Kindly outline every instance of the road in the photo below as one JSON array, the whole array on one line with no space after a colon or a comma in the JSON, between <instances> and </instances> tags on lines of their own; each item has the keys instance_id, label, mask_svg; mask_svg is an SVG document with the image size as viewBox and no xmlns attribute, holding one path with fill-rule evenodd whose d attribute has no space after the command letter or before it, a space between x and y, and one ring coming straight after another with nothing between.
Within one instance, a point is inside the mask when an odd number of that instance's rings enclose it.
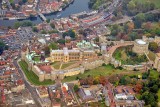
<instances>
[{"instance_id":1,"label":"road","mask_svg":"<svg viewBox=\"0 0 160 107\"><path fill-rule=\"evenodd\" d=\"M77 100L77 95L75 93L73 88L74 86L74 84L68 84L69 87L71 91L72 96L73 96L76 101L78 105L79 107L80 105L80 103L78 99Z\"/></svg>"},{"instance_id":2,"label":"road","mask_svg":"<svg viewBox=\"0 0 160 107\"><path fill-rule=\"evenodd\" d=\"M18 60L14 60L14 62L13 62L16 67L18 70L18 71L22 78L24 82L26 87L29 91L31 93L32 97L34 100L37 106L38 107L42 107L40 104L38 98L39 100L39 97L37 93L36 92L36 88L31 86L27 81L25 78L25 75L24 77L23 72L19 67L17 62ZM19 59L21 57L17 58Z\"/></svg>"}]
</instances>

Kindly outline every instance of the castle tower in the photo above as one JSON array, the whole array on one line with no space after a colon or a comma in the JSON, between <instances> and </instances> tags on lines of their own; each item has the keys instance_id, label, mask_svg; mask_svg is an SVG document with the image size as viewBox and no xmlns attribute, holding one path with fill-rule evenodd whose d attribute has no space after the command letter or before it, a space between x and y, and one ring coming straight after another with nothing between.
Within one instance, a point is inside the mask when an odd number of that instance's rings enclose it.
<instances>
[{"instance_id":1,"label":"castle tower","mask_svg":"<svg viewBox=\"0 0 160 107\"><path fill-rule=\"evenodd\" d=\"M54 81L55 80L57 76L56 72L51 72L51 80Z\"/></svg>"},{"instance_id":2,"label":"castle tower","mask_svg":"<svg viewBox=\"0 0 160 107\"><path fill-rule=\"evenodd\" d=\"M106 54L107 52L106 44L104 43L102 43L101 46L101 52L102 54Z\"/></svg>"},{"instance_id":3,"label":"castle tower","mask_svg":"<svg viewBox=\"0 0 160 107\"><path fill-rule=\"evenodd\" d=\"M68 62L69 61L69 57L68 48L66 47L64 48L63 49L64 55L63 62Z\"/></svg>"},{"instance_id":4,"label":"castle tower","mask_svg":"<svg viewBox=\"0 0 160 107\"><path fill-rule=\"evenodd\" d=\"M40 82L44 81L44 74L45 73L41 72L39 74L39 80Z\"/></svg>"},{"instance_id":5,"label":"castle tower","mask_svg":"<svg viewBox=\"0 0 160 107\"><path fill-rule=\"evenodd\" d=\"M148 51L148 47L149 43L144 41L140 39L136 39L134 43L133 52L134 52L138 54L142 54L150 52Z\"/></svg>"},{"instance_id":6,"label":"castle tower","mask_svg":"<svg viewBox=\"0 0 160 107\"><path fill-rule=\"evenodd\" d=\"M63 80L64 79L64 75L63 71L60 71L58 74L58 79Z\"/></svg>"}]
</instances>

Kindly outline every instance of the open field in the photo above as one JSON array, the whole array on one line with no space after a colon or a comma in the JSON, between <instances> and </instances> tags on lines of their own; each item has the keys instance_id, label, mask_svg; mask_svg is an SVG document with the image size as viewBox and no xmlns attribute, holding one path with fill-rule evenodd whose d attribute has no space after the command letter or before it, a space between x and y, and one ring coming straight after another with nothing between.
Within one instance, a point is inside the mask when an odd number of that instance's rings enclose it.
<instances>
[{"instance_id":1,"label":"open field","mask_svg":"<svg viewBox=\"0 0 160 107\"><path fill-rule=\"evenodd\" d=\"M53 62L51 65L56 69L64 69L76 63L77 62L72 61L74 62L61 63L63 62ZM61 65L62 63L62 67Z\"/></svg>"},{"instance_id":2,"label":"open field","mask_svg":"<svg viewBox=\"0 0 160 107\"><path fill-rule=\"evenodd\" d=\"M84 78L88 76L88 75L93 76L93 77L102 75L103 76L108 76L114 74L124 74L122 73L127 74L131 75L133 74L137 75L142 73L138 71L129 71L122 69L123 70L117 69L116 69L111 65L105 65L107 66L102 66L95 69L89 70L90 71L85 71L85 73L83 74L81 74L69 77L64 78L63 82L67 82L76 80L77 76L79 78Z\"/></svg>"},{"instance_id":3,"label":"open field","mask_svg":"<svg viewBox=\"0 0 160 107\"><path fill-rule=\"evenodd\" d=\"M155 55L156 54L150 51L149 52L148 56L150 60L154 61L156 57Z\"/></svg>"},{"instance_id":4,"label":"open field","mask_svg":"<svg viewBox=\"0 0 160 107\"><path fill-rule=\"evenodd\" d=\"M24 61L20 61L19 64L21 67L27 78L29 82L35 85L50 85L55 83L55 82L50 80L46 80L42 82L39 82L39 78L38 77L34 72L30 71L28 71L28 66L26 62Z\"/></svg>"},{"instance_id":5,"label":"open field","mask_svg":"<svg viewBox=\"0 0 160 107\"><path fill-rule=\"evenodd\" d=\"M63 63L61 69L64 69L76 63L77 62L66 62L68 63Z\"/></svg>"},{"instance_id":6,"label":"open field","mask_svg":"<svg viewBox=\"0 0 160 107\"><path fill-rule=\"evenodd\" d=\"M61 62L54 62L51 64L55 69L59 69L61 64Z\"/></svg>"}]
</instances>

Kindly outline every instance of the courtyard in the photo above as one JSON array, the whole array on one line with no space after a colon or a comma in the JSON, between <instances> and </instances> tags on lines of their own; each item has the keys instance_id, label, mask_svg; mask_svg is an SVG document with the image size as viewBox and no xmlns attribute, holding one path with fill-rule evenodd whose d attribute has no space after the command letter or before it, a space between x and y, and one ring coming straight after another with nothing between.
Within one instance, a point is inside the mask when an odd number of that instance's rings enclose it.
<instances>
[{"instance_id":1,"label":"courtyard","mask_svg":"<svg viewBox=\"0 0 160 107\"><path fill-rule=\"evenodd\" d=\"M65 69L70 68L79 67L76 65L77 61L71 61L69 62L65 62L67 63L61 62L55 62L51 63L51 67L52 65L55 69L59 70L57 69Z\"/></svg>"}]
</instances>

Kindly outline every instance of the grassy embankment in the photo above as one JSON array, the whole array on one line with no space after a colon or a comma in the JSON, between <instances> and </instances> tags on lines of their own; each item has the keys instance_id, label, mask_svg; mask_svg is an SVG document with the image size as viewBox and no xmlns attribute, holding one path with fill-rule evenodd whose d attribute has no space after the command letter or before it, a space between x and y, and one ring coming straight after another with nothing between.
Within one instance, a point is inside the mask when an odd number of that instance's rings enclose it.
<instances>
[{"instance_id":1,"label":"grassy embankment","mask_svg":"<svg viewBox=\"0 0 160 107\"><path fill-rule=\"evenodd\" d=\"M45 80L42 82L39 81L39 77L33 72L28 70L28 66L26 62L24 61L20 61L19 64L21 67L27 78L29 82L35 85L39 85L37 86L42 85L50 85L56 83L53 81L49 80Z\"/></svg>"}]
</instances>

